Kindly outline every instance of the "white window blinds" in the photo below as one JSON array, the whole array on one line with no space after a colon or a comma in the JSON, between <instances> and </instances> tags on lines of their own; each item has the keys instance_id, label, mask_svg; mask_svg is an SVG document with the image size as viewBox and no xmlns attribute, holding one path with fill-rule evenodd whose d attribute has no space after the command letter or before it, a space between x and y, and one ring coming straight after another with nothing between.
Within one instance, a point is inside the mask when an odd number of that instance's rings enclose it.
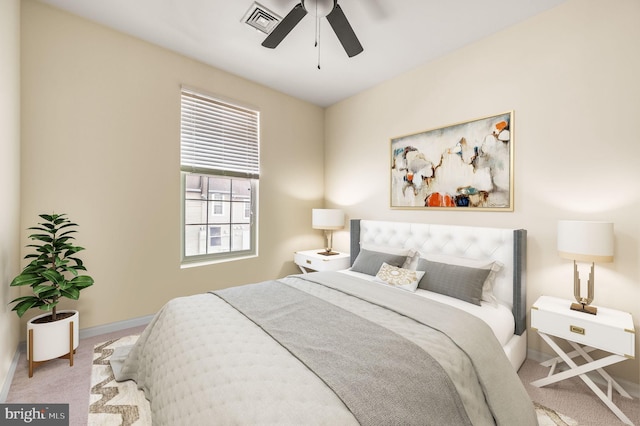
<instances>
[{"instance_id":1,"label":"white window blinds","mask_svg":"<svg viewBox=\"0 0 640 426\"><path fill-rule=\"evenodd\" d=\"M259 178L259 112L224 102L208 96L182 87L181 96L181 170L188 172L214 174L240 177Z\"/></svg>"}]
</instances>

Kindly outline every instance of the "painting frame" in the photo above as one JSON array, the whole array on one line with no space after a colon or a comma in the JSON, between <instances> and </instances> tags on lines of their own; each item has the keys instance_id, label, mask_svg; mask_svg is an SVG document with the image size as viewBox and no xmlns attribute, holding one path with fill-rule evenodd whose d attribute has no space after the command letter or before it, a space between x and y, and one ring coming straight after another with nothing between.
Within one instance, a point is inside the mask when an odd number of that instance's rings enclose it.
<instances>
[{"instance_id":1,"label":"painting frame","mask_svg":"<svg viewBox=\"0 0 640 426\"><path fill-rule=\"evenodd\" d=\"M390 139L390 208L395 209L410 209L464 211L491 211L514 212L514 110L504 112L456 123Z\"/></svg>"}]
</instances>

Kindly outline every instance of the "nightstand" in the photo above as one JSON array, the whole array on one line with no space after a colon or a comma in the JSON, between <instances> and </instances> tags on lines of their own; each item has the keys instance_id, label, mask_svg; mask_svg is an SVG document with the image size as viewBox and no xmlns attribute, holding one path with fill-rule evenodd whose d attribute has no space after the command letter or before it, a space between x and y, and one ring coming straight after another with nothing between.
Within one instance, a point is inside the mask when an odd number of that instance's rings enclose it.
<instances>
[{"instance_id":1,"label":"nightstand","mask_svg":"<svg viewBox=\"0 0 640 426\"><path fill-rule=\"evenodd\" d=\"M309 271L334 271L346 269L350 267L350 254L339 252L338 254L326 256L317 253L323 252L325 249L317 249L315 250L299 251L294 253L294 261L303 273L307 273Z\"/></svg>"},{"instance_id":2,"label":"nightstand","mask_svg":"<svg viewBox=\"0 0 640 426\"><path fill-rule=\"evenodd\" d=\"M535 387L542 387L578 375L587 385L625 424L632 425L631 421L613 402L611 398L613 388L621 395L627 398L632 398L603 368L628 359L634 359L635 351L635 331L631 314L598 306L597 316L569 309L572 301L548 296L541 296L533 305L531 311L531 327L559 356L540 364L550 367L549 375L545 378L531 382ZM596 370L607 383L607 395L602 391L585 373ZM575 350L567 353L556 343L552 337L563 339ZM606 357L595 360L588 354L597 349L610 353ZM557 364L566 362L570 369L554 374ZM572 360L580 355L587 362L579 366Z\"/></svg>"}]
</instances>

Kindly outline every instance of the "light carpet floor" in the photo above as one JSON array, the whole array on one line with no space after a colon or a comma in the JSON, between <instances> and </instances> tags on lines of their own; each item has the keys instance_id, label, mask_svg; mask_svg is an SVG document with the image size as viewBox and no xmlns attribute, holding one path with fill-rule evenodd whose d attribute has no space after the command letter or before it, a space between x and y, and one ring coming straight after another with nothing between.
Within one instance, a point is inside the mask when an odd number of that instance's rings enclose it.
<instances>
[{"instance_id":1,"label":"light carpet floor","mask_svg":"<svg viewBox=\"0 0 640 426\"><path fill-rule=\"evenodd\" d=\"M102 335L81 339L74 358L74 366L70 368L68 360L57 359L46 362L34 370L33 378L28 378L28 364L24 350L20 355L10 388L5 403L69 403L69 426L83 426L87 425L89 394L94 346L101 342L140 333L144 330L145 326L140 326Z\"/></svg>"},{"instance_id":2,"label":"light carpet floor","mask_svg":"<svg viewBox=\"0 0 640 426\"><path fill-rule=\"evenodd\" d=\"M82 339L75 357L74 367L69 367L67 360L53 360L36 369L33 378L28 379L26 356L22 352L5 403L70 403L70 426L84 426L88 424L88 415L90 400L89 393L92 377L91 371L94 358L94 346L103 342L141 333L144 327L138 327L118 332ZM532 399L543 406L564 414L570 419L575 419L580 426L619 426L624 424L577 378L571 379L543 388L536 388L528 384L532 381L546 376L548 369L531 360L527 360L519 371L519 375ZM614 401L636 426L640 426L640 403L638 399L629 400L614 393ZM563 423L540 423L544 426ZM567 424L571 424L569 420L563 420Z\"/></svg>"},{"instance_id":3,"label":"light carpet floor","mask_svg":"<svg viewBox=\"0 0 640 426\"><path fill-rule=\"evenodd\" d=\"M149 404L142 391L138 390L134 382L130 381L120 382L115 381L109 362L110 357L116 347L134 344L138 336L134 335L104 342L95 346L92 373L91 390L88 422L88 426L109 426L113 425L134 426L142 426L151 425ZM540 426L577 426L578 422L571 418L543 405L536 403L535 406Z\"/></svg>"},{"instance_id":4,"label":"light carpet floor","mask_svg":"<svg viewBox=\"0 0 640 426\"><path fill-rule=\"evenodd\" d=\"M532 400L551 408L559 411L578 421L580 426L620 426L625 425L588 387L579 377L572 378L540 388L530 385L531 382L547 376L549 369L532 360L526 360L518 372L519 376ZM640 402L638 398L629 399L621 396L614 391L612 397L614 403L636 426L640 426Z\"/></svg>"}]
</instances>

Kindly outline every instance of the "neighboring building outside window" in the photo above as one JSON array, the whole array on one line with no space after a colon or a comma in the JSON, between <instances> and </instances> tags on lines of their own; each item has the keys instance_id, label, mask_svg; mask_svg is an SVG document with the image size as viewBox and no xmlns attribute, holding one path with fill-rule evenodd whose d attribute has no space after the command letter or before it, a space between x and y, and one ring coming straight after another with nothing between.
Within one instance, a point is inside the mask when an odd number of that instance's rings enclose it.
<instances>
[{"instance_id":1,"label":"neighboring building outside window","mask_svg":"<svg viewBox=\"0 0 640 426\"><path fill-rule=\"evenodd\" d=\"M213 209L212 213L213 215L217 215L219 216L224 214L223 209L223 205L222 201L218 201L213 203ZM218 192L216 193L212 193L213 199L216 200L222 200L223 196L223 194Z\"/></svg>"},{"instance_id":2,"label":"neighboring building outside window","mask_svg":"<svg viewBox=\"0 0 640 426\"><path fill-rule=\"evenodd\" d=\"M228 260L257 255L257 192L259 173L259 113L252 109L232 104L183 87L181 109L181 163L183 195L182 224L182 264Z\"/></svg>"}]
</instances>

